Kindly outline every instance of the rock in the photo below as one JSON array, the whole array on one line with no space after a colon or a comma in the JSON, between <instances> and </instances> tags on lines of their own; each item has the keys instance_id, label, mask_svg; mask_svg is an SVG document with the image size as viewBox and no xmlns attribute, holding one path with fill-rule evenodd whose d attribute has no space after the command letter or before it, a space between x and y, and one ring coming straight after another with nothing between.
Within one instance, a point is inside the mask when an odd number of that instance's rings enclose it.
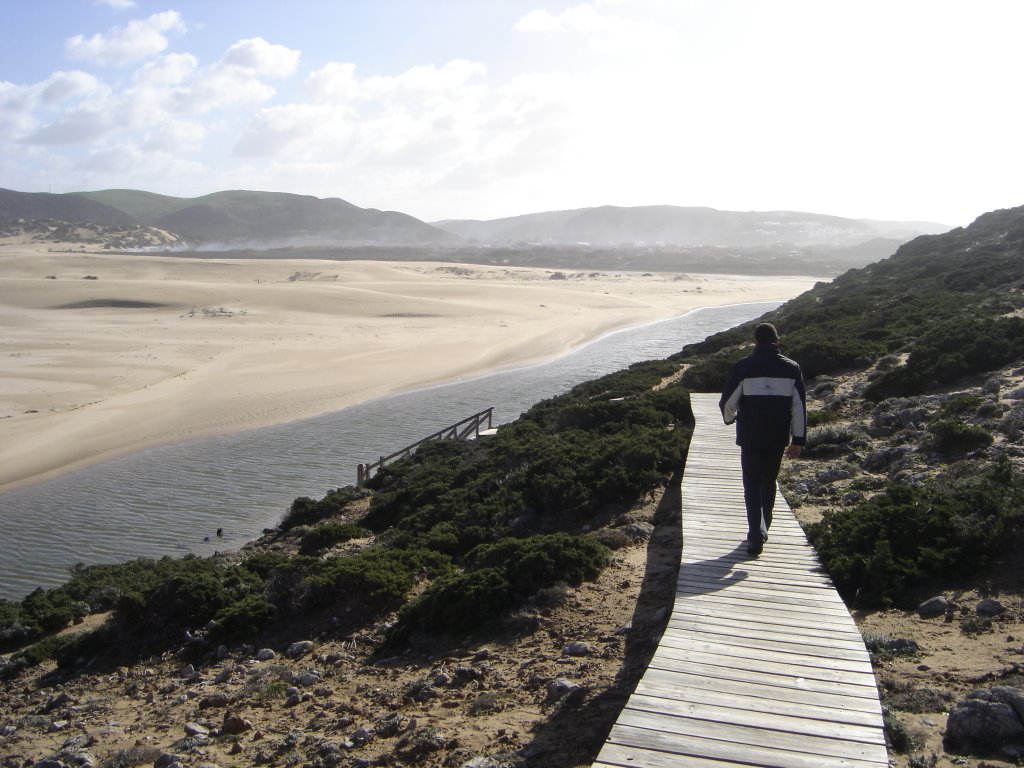
<instances>
[{"instance_id":1,"label":"rock","mask_svg":"<svg viewBox=\"0 0 1024 768\"><path fill-rule=\"evenodd\" d=\"M189 722L185 724L184 729L188 736L208 736L210 732L206 727L194 722Z\"/></svg>"},{"instance_id":2,"label":"rock","mask_svg":"<svg viewBox=\"0 0 1024 768\"><path fill-rule=\"evenodd\" d=\"M380 737L387 738L397 735L402 729L407 721L407 717L399 712L392 712L381 717L376 720L373 727L375 733Z\"/></svg>"},{"instance_id":3,"label":"rock","mask_svg":"<svg viewBox=\"0 0 1024 768\"><path fill-rule=\"evenodd\" d=\"M863 459L861 465L864 470L871 472L878 472L885 469L908 453L912 450L909 446L885 447L870 453Z\"/></svg>"},{"instance_id":4,"label":"rock","mask_svg":"<svg viewBox=\"0 0 1024 768\"><path fill-rule=\"evenodd\" d=\"M262 661L266 661L274 659L276 657L276 653L271 649L267 648L263 648L257 651L256 656L257 660Z\"/></svg>"},{"instance_id":5,"label":"rock","mask_svg":"<svg viewBox=\"0 0 1024 768\"><path fill-rule=\"evenodd\" d=\"M655 528L652 524L645 522L637 522L626 525L621 529L623 533L635 542L640 542L648 540L654 532Z\"/></svg>"},{"instance_id":6,"label":"rock","mask_svg":"<svg viewBox=\"0 0 1024 768\"><path fill-rule=\"evenodd\" d=\"M949 713L944 740L944 745L947 751L983 755L1009 754L1024 747L1024 692L1014 688L1000 686L987 690L977 690L969 694L967 699L957 703Z\"/></svg>"},{"instance_id":7,"label":"rock","mask_svg":"<svg viewBox=\"0 0 1024 768\"><path fill-rule=\"evenodd\" d=\"M199 709L216 708L220 708L228 706L230 699L228 695L222 692L218 692L206 696L201 699L199 703Z\"/></svg>"},{"instance_id":8,"label":"rock","mask_svg":"<svg viewBox=\"0 0 1024 768\"><path fill-rule=\"evenodd\" d=\"M977 604L975 610L978 615L985 616L995 616L1004 612L1005 608L998 600L992 599L984 599Z\"/></svg>"},{"instance_id":9,"label":"rock","mask_svg":"<svg viewBox=\"0 0 1024 768\"><path fill-rule=\"evenodd\" d=\"M41 713L49 713L67 704L72 703L72 699L66 692L62 692L61 694L48 700L41 710Z\"/></svg>"},{"instance_id":10,"label":"rock","mask_svg":"<svg viewBox=\"0 0 1024 768\"><path fill-rule=\"evenodd\" d=\"M854 472L848 468L843 466L833 465L820 470L816 474L816 478L819 483L827 484L842 480L850 479L854 476Z\"/></svg>"},{"instance_id":11,"label":"rock","mask_svg":"<svg viewBox=\"0 0 1024 768\"><path fill-rule=\"evenodd\" d=\"M170 753L163 753L154 761L154 768L168 768L175 763L182 763L188 759L186 757Z\"/></svg>"},{"instance_id":12,"label":"rock","mask_svg":"<svg viewBox=\"0 0 1024 768\"><path fill-rule=\"evenodd\" d=\"M297 685L303 687L310 687L320 682L321 677L312 672L306 671L297 674L293 676L293 682Z\"/></svg>"},{"instance_id":13,"label":"rock","mask_svg":"<svg viewBox=\"0 0 1024 768\"><path fill-rule=\"evenodd\" d=\"M252 722L237 715L226 713L221 728L221 735L238 735L249 731L253 729Z\"/></svg>"},{"instance_id":14,"label":"rock","mask_svg":"<svg viewBox=\"0 0 1024 768\"><path fill-rule=\"evenodd\" d=\"M944 596L936 596L920 604L917 608L918 615L922 618L933 618L941 615L945 615L951 607L950 603Z\"/></svg>"},{"instance_id":15,"label":"rock","mask_svg":"<svg viewBox=\"0 0 1024 768\"><path fill-rule=\"evenodd\" d=\"M563 655L572 656L585 656L593 654L593 648L587 643L580 641L576 641L568 644L562 650Z\"/></svg>"},{"instance_id":16,"label":"rock","mask_svg":"<svg viewBox=\"0 0 1024 768\"><path fill-rule=\"evenodd\" d=\"M579 685L563 678L558 678L549 682L547 688L546 703L551 703L559 701L571 694L580 689Z\"/></svg>"},{"instance_id":17,"label":"rock","mask_svg":"<svg viewBox=\"0 0 1024 768\"><path fill-rule=\"evenodd\" d=\"M904 638L887 639L884 643L884 647L891 652L896 653L900 653L915 654L919 652L919 646L915 640Z\"/></svg>"},{"instance_id":18,"label":"rock","mask_svg":"<svg viewBox=\"0 0 1024 768\"><path fill-rule=\"evenodd\" d=\"M418 690L413 697L415 701L422 703L439 697L440 695L437 689L430 685L425 685Z\"/></svg>"},{"instance_id":19,"label":"rock","mask_svg":"<svg viewBox=\"0 0 1024 768\"><path fill-rule=\"evenodd\" d=\"M286 653L289 657L296 658L310 652L314 647L314 641L305 640L292 643L287 649Z\"/></svg>"},{"instance_id":20,"label":"rock","mask_svg":"<svg viewBox=\"0 0 1024 768\"><path fill-rule=\"evenodd\" d=\"M403 760L415 760L428 754L444 748L448 742L440 728L433 726L425 726L414 730L402 736L397 745L395 751Z\"/></svg>"}]
</instances>

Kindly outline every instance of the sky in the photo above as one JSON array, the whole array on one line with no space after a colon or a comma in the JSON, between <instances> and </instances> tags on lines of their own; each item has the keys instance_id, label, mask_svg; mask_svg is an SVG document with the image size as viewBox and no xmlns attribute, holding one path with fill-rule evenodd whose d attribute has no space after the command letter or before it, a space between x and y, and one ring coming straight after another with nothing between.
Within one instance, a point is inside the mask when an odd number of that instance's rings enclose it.
<instances>
[{"instance_id":1,"label":"sky","mask_svg":"<svg viewBox=\"0 0 1024 768\"><path fill-rule=\"evenodd\" d=\"M360 207L401 211L426 221L457 218L484 219L603 205L707 206L724 210L794 210L850 217L965 225L987 210L1024 205L1024 44L1024 1L1010 0L287 0L0 0L0 186L30 193L129 188L188 198L233 188L340 197Z\"/></svg>"}]
</instances>

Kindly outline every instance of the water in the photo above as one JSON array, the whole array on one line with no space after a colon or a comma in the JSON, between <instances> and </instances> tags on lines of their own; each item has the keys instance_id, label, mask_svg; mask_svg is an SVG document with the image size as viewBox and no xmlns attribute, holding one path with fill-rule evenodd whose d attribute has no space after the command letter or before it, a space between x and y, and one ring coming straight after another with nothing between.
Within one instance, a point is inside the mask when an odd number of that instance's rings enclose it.
<instances>
[{"instance_id":1,"label":"water","mask_svg":"<svg viewBox=\"0 0 1024 768\"><path fill-rule=\"evenodd\" d=\"M560 393L581 382L621 369L635 362L663 358L714 333L762 315L779 303L755 303L698 310L676 319L611 334L552 362L424 389L372 401L321 416L257 430L152 449L0 495L0 598L18 599L39 586L52 587L65 581L71 565L116 562L137 558L236 549L278 523L294 498L304 495L319 498L329 489L355 484L357 464L375 460L492 405L496 425L513 420L535 403Z\"/></svg>"}]
</instances>

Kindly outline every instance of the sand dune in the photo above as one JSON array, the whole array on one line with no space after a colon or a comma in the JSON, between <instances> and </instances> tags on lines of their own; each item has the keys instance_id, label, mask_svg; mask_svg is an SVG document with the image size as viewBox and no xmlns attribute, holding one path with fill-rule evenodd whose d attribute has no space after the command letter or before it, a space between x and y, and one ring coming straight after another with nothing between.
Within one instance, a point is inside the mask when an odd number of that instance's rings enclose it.
<instances>
[{"instance_id":1,"label":"sand dune","mask_svg":"<svg viewBox=\"0 0 1024 768\"><path fill-rule=\"evenodd\" d=\"M252 428L315 415L397 391L551 358L612 330L680 315L697 307L789 298L812 286L814 279L658 274L652 275L601 273L552 280L553 271L426 263L197 259L47 251L48 246L0 240L0 490L9 489L97 461L158 444Z\"/></svg>"}]
</instances>

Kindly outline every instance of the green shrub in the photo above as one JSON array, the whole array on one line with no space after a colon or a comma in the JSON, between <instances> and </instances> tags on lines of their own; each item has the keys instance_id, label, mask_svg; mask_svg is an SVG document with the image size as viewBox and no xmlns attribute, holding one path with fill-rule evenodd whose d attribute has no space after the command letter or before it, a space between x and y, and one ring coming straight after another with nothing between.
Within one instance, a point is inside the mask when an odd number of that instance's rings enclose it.
<instances>
[{"instance_id":1,"label":"green shrub","mask_svg":"<svg viewBox=\"0 0 1024 768\"><path fill-rule=\"evenodd\" d=\"M862 437L862 432L858 427L850 426L828 425L808 430L807 443L804 453L809 457L833 455L847 451L851 441Z\"/></svg>"},{"instance_id":2,"label":"green shrub","mask_svg":"<svg viewBox=\"0 0 1024 768\"><path fill-rule=\"evenodd\" d=\"M214 618L216 625L215 636L220 639L231 640L249 638L257 635L261 631L272 625L277 616L277 608L263 594L251 594L221 609Z\"/></svg>"},{"instance_id":3,"label":"green shrub","mask_svg":"<svg viewBox=\"0 0 1024 768\"><path fill-rule=\"evenodd\" d=\"M509 611L519 607L540 591L560 583L577 584L596 577L607 561L608 550L592 538L559 533L519 539L505 539L494 544L477 547L465 558L465 571L451 575L432 584L421 597L404 608L392 636L398 638L414 630L436 632L457 632L473 630L489 624Z\"/></svg>"},{"instance_id":4,"label":"green shrub","mask_svg":"<svg viewBox=\"0 0 1024 768\"><path fill-rule=\"evenodd\" d=\"M160 579L151 587L139 593L125 593L118 606L118 614L135 627L154 629L187 629L199 627L213 619L217 614L251 594L262 591L262 581L257 575L243 568L235 568L216 560L187 556L178 560L161 559Z\"/></svg>"},{"instance_id":5,"label":"green shrub","mask_svg":"<svg viewBox=\"0 0 1024 768\"><path fill-rule=\"evenodd\" d=\"M929 438L924 442L927 448L944 453L955 453L964 452L990 445L994 439L991 433L983 427L967 423L951 418L944 418L933 422L928 426Z\"/></svg>"},{"instance_id":6,"label":"green shrub","mask_svg":"<svg viewBox=\"0 0 1024 768\"><path fill-rule=\"evenodd\" d=\"M832 424L840 419L838 412L827 410L808 410L807 415L807 427L812 428Z\"/></svg>"},{"instance_id":7,"label":"green shrub","mask_svg":"<svg viewBox=\"0 0 1024 768\"><path fill-rule=\"evenodd\" d=\"M315 554L336 544L363 537L368 533L361 526L351 523L330 522L317 525L302 538L300 547L303 554Z\"/></svg>"},{"instance_id":8,"label":"green shrub","mask_svg":"<svg viewBox=\"0 0 1024 768\"><path fill-rule=\"evenodd\" d=\"M302 582L305 608L343 607L347 612L357 616L377 615L399 607L421 573L445 575L451 568L450 559L439 553L424 549L405 549L373 547L351 555L334 557L312 563L307 576Z\"/></svg>"},{"instance_id":9,"label":"green shrub","mask_svg":"<svg viewBox=\"0 0 1024 768\"><path fill-rule=\"evenodd\" d=\"M362 489L351 486L328 492L322 499L316 500L304 496L295 499L280 524L281 530L287 530L300 525L312 525L328 517L339 515L350 502L366 497L366 492Z\"/></svg>"},{"instance_id":10,"label":"green shrub","mask_svg":"<svg viewBox=\"0 0 1024 768\"><path fill-rule=\"evenodd\" d=\"M987 565L999 553L1016 545L1024 528L1024 484L998 461L989 473L925 487L890 485L885 492L852 508L826 511L821 521L808 526L807 535L845 601L863 607L897 603L909 588L931 579L954 579L968 576Z\"/></svg>"}]
</instances>

